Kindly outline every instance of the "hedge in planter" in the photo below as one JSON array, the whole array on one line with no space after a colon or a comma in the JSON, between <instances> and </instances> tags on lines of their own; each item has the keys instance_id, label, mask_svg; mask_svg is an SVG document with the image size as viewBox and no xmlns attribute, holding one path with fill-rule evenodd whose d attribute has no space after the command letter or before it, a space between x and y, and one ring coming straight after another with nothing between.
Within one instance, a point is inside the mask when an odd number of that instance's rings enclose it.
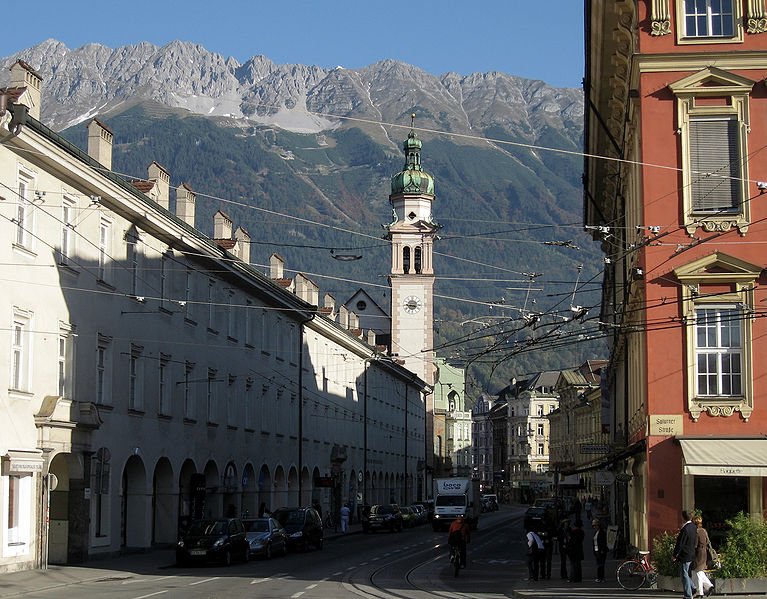
<instances>
[{"instance_id":1,"label":"hedge in planter","mask_svg":"<svg viewBox=\"0 0 767 599\"><path fill-rule=\"evenodd\" d=\"M723 566L717 573L717 578L757 578L767 576L767 523L756 521L742 512L726 522L729 528L719 554Z\"/></svg>"},{"instance_id":2,"label":"hedge in planter","mask_svg":"<svg viewBox=\"0 0 767 599\"><path fill-rule=\"evenodd\" d=\"M651 559L659 575L664 576L679 576L679 567L673 560L673 553L676 537L668 532L664 532L653 540L653 549Z\"/></svg>"}]
</instances>

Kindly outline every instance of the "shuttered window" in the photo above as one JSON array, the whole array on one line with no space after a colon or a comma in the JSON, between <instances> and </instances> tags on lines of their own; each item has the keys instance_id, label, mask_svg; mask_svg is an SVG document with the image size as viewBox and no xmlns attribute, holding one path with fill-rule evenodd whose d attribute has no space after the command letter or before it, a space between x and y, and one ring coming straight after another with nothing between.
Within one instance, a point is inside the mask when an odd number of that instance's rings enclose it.
<instances>
[{"instance_id":1,"label":"shuttered window","mask_svg":"<svg viewBox=\"0 0 767 599\"><path fill-rule=\"evenodd\" d=\"M693 213L736 213L740 211L742 202L741 193L742 163L739 140L739 122L733 118L698 118L690 120L690 128L691 204Z\"/></svg>"}]
</instances>

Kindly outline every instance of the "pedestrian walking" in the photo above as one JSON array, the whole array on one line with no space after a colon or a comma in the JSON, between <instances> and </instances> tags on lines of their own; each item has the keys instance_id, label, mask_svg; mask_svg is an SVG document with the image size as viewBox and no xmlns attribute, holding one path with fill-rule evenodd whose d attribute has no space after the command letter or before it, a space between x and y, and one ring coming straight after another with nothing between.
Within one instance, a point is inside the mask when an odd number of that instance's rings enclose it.
<instances>
[{"instance_id":1,"label":"pedestrian walking","mask_svg":"<svg viewBox=\"0 0 767 599\"><path fill-rule=\"evenodd\" d=\"M604 582L605 576L605 564L608 552L606 532L601 525L600 519L592 519L592 526L594 530L593 543L593 547L597 568L597 573L595 582L600 583Z\"/></svg>"},{"instance_id":2,"label":"pedestrian walking","mask_svg":"<svg viewBox=\"0 0 767 599\"><path fill-rule=\"evenodd\" d=\"M346 534L348 532L349 522L351 510L348 504L344 504L341 508L340 511L341 529L342 533Z\"/></svg>"},{"instance_id":3,"label":"pedestrian walking","mask_svg":"<svg viewBox=\"0 0 767 599\"><path fill-rule=\"evenodd\" d=\"M696 535L697 540L693 565L693 575L692 584L694 588L694 596L702 597L708 595L714 586L708 577L705 571L707 569L709 557L710 540L706 530L702 525L702 517L698 512L692 516L692 522L697 526Z\"/></svg>"},{"instance_id":4,"label":"pedestrian walking","mask_svg":"<svg viewBox=\"0 0 767 599\"><path fill-rule=\"evenodd\" d=\"M680 530L677 536L673 553L673 559L678 564L683 590L683 599L692 599L692 583L690 575L691 565L695 555L695 550L697 543L697 528L690 518L687 511L682 511L682 519L685 521Z\"/></svg>"},{"instance_id":5,"label":"pedestrian walking","mask_svg":"<svg viewBox=\"0 0 767 599\"><path fill-rule=\"evenodd\" d=\"M584 557L583 541L585 536L581 520L576 520L569 531L568 540L568 556L570 564L570 576L568 580L571 582L582 582L582 561Z\"/></svg>"},{"instance_id":6,"label":"pedestrian walking","mask_svg":"<svg viewBox=\"0 0 767 599\"><path fill-rule=\"evenodd\" d=\"M560 576L562 580L568 580L567 562L568 558L567 553L567 542L569 534L569 520L566 518L561 520L558 528L557 529L557 547L560 557Z\"/></svg>"},{"instance_id":7,"label":"pedestrian walking","mask_svg":"<svg viewBox=\"0 0 767 599\"><path fill-rule=\"evenodd\" d=\"M544 544L539 535L530 528L528 528L526 535L527 546L528 580L532 580L536 581L539 579L540 565L540 560L544 550Z\"/></svg>"}]
</instances>

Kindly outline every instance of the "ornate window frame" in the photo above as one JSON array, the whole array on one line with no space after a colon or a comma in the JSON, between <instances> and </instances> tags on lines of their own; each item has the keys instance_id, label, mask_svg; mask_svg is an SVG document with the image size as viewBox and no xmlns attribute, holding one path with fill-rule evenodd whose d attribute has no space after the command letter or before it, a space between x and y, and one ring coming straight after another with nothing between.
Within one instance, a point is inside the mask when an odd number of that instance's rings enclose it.
<instances>
[{"instance_id":1,"label":"ornate window frame","mask_svg":"<svg viewBox=\"0 0 767 599\"><path fill-rule=\"evenodd\" d=\"M712 416L731 416L738 411L746 422L753 412L753 350L752 317L754 310L754 286L762 271L761 267L720 252L717 252L675 269L674 273L682 285L681 308L685 330L687 385L687 407L693 421L697 421L701 413L705 412ZM696 308L711 306L731 305L743 311L742 328L742 396L698 396L696 376L696 324L695 320Z\"/></svg>"},{"instance_id":2,"label":"ornate window frame","mask_svg":"<svg viewBox=\"0 0 767 599\"><path fill-rule=\"evenodd\" d=\"M733 36L695 36L687 35L686 30L686 23L685 0L678 0L675 2L676 8L676 33L677 41L680 45L699 44L723 44L742 43L744 39L742 0L732 0L733 17Z\"/></svg>"},{"instance_id":3,"label":"ornate window frame","mask_svg":"<svg viewBox=\"0 0 767 599\"><path fill-rule=\"evenodd\" d=\"M749 98L755 81L714 67L709 67L668 85L677 102L677 121L681 144L683 215L683 222L688 234L692 236L699 227L709 232L724 231L737 227L741 235L745 235L750 223L750 208L748 199L748 160L742 160L740 167L740 183L741 207L739 211L719 214L695 213L692 206L691 189L693 178L696 174L691 171L690 122L699 117L735 117L739 125L739 149L742 157L748 156L747 135L750 131ZM721 105L712 105L710 101L717 98L722 99Z\"/></svg>"}]
</instances>

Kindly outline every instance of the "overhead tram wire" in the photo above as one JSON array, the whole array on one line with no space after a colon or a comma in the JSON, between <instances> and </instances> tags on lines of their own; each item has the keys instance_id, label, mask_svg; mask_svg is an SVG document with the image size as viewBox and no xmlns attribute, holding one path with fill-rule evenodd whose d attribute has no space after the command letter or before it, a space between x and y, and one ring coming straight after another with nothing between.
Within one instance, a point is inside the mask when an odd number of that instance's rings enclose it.
<instances>
[{"instance_id":1,"label":"overhead tram wire","mask_svg":"<svg viewBox=\"0 0 767 599\"><path fill-rule=\"evenodd\" d=\"M602 159L671 170L680 171L680 168L637 161L622 160L579 152L515 142L510 142L506 140L496 140L473 135L459 134L424 128L418 128L419 131L426 132L438 135L442 134L455 137L469 138L484 141L489 141L495 143L512 145L531 149L544 150L598 159ZM206 197L270 213L285 218L293 218L310 225L330 228L356 235L366 235L358 232L305 219L300 218L242 203L198 192L198 196ZM411 127L394 123L386 123L379 121L334 115L326 115L333 118L372 123L383 126L388 125L392 127L412 129ZM447 258L451 258L461 260L461 258L447 254L440 254ZM134 179L134 177L122 174L122 176ZM735 179L735 177L723 177L723 179ZM707 172L706 177L711 175ZM494 268L492 265L487 265Z\"/></svg>"}]
</instances>

